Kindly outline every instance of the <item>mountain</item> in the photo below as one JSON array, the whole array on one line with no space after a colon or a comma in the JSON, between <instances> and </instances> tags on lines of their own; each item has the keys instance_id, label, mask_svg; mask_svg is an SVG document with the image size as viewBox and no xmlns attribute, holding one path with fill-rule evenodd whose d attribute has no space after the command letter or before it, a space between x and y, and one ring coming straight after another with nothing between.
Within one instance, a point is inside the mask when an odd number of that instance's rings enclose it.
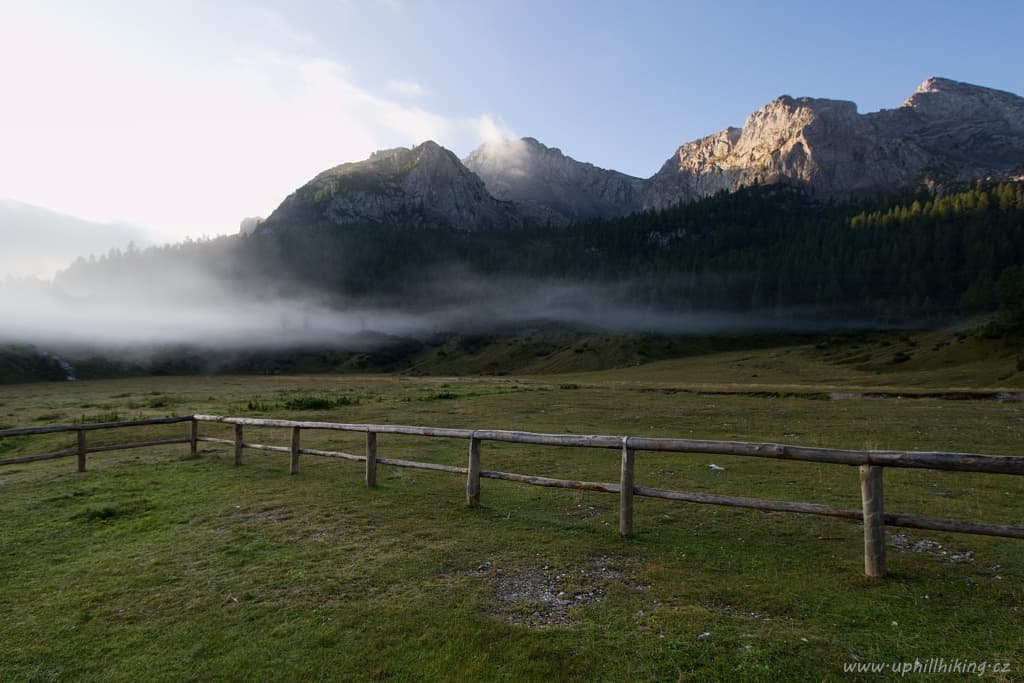
<instances>
[{"instance_id":1,"label":"mountain","mask_svg":"<svg viewBox=\"0 0 1024 683\"><path fill-rule=\"evenodd\" d=\"M915 189L948 187L964 181L983 178L1012 179L1024 175L1024 98L1005 92L940 78L929 78L898 108L860 115L854 102L818 98L781 96L750 115L742 127L729 127L718 133L680 146L655 175L645 180L580 162L530 137L486 142L462 160L433 142L376 152L366 161L343 164L322 173L287 198L259 229L274 231L284 225L390 225L410 228L447 227L468 231L521 226L525 223L558 225L624 216L645 209L660 209L742 187L783 183L801 187L817 198L845 198L889 195Z\"/></svg>"},{"instance_id":2,"label":"mountain","mask_svg":"<svg viewBox=\"0 0 1024 683\"><path fill-rule=\"evenodd\" d=\"M124 223L98 223L55 212L51 210L11 200L0 199L0 244L4 245L0 253L0 277L48 277L58 270L66 267L77 258L91 254L102 254L113 248L124 249L130 242L141 247L150 240L143 229Z\"/></svg>"},{"instance_id":3,"label":"mountain","mask_svg":"<svg viewBox=\"0 0 1024 683\"><path fill-rule=\"evenodd\" d=\"M375 152L366 161L343 164L323 172L291 195L258 227L258 231L272 232L285 226L371 224L398 224L408 227L449 227L466 230L506 227L521 222L514 204L498 200L489 194L482 180L464 166L453 153L431 140L412 148L396 148Z\"/></svg>"},{"instance_id":4,"label":"mountain","mask_svg":"<svg viewBox=\"0 0 1024 683\"><path fill-rule=\"evenodd\" d=\"M742 128L728 128L714 135L682 145L652 178L647 181L643 199L643 208L657 208L747 186L784 182L801 185L818 197L844 197L885 194L912 188L989 177L1005 178L1021 174L1024 163L1024 98L1005 92L940 78L929 78L898 108L861 115L853 102L827 99L780 97L750 115Z\"/></svg>"},{"instance_id":5,"label":"mountain","mask_svg":"<svg viewBox=\"0 0 1024 683\"><path fill-rule=\"evenodd\" d=\"M491 195L499 199L516 203L525 216L535 221L563 224L589 219L622 216L638 210L643 183L641 179L578 161L565 155L558 149L545 146L532 137L487 141L463 160L464 165L482 179Z\"/></svg>"}]
</instances>

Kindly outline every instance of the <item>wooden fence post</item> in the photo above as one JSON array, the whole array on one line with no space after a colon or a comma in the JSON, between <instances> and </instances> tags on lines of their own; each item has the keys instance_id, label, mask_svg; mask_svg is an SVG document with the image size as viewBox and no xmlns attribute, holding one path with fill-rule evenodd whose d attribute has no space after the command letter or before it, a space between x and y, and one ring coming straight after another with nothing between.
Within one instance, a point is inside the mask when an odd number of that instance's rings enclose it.
<instances>
[{"instance_id":1,"label":"wooden fence post","mask_svg":"<svg viewBox=\"0 0 1024 683\"><path fill-rule=\"evenodd\" d=\"M87 452L86 435L85 430L78 429L77 434L77 472L86 472L86 456Z\"/></svg>"},{"instance_id":2,"label":"wooden fence post","mask_svg":"<svg viewBox=\"0 0 1024 683\"><path fill-rule=\"evenodd\" d=\"M365 481L368 488L376 488L377 444L377 432L367 431L366 434L365 457Z\"/></svg>"},{"instance_id":3,"label":"wooden fence post","mask_svg":"<svg viewBox=\"0 0 1024 683\"><path fill-rule=\"evenodd\" d=\"M883 467L874 465L861 465L860 476L863 512L864 540L864 560L865 574L869 577L880 578L886 575L884 510L883 501Z\"/></svg>"},{"instance_id":4,"label":"wooden fence post","mask_svg":"<svg viewBox=\"0 0 1024 683\"><path fill-rule=\"evenodd\" d=\"M471 436L470 441L467 475L466 491L467 505L472 508L477 508L480 504L480 440Z\"/></svg>"},{"instance_id":5,"label":"wooden fence post","mask_svg":"<svg viewBox=\"0 0 1024 683\"><path fill-rule=\"evenodd\" d=\"M634 451L628 447L628 437L622 437L622 452L620 478L620 509L619 530L621 535L630 536L633 532L633 499L634 477Z\"/></svg>"},{"instance_id":6,"label":"wooden fence post","mask_svg":"<svg viewBox=\"0 0 1024 683\"><path fill-rule=\"evenodd\" d=\"M193 418L190 423L190 435L189 439L190 449L190 457L195 459L198 455L198 421Z\"/></svg>"},{"instance_id":7,"label":"wooden fence post","mask_svg":"<svg viewBox=\"0 0 1024 683\"><path fill-rule=\"evenodd\" d=\"M234 447L234 465L240 465L242 461L243 439L243 425L239 423L235 424L234 433L235 442Z\"/></svg>"},{"instance_id":8,"label":"wooden fence post","mask_svg":"<svg viewBox=\"0 0 1024 683\"><path fill-rule=\"evenodd\" d=\"M290 474L297 474L299 470L300 428L298 427L293 427L291 434L291 455L289 471Z\"/></svg>"}]
</instances>

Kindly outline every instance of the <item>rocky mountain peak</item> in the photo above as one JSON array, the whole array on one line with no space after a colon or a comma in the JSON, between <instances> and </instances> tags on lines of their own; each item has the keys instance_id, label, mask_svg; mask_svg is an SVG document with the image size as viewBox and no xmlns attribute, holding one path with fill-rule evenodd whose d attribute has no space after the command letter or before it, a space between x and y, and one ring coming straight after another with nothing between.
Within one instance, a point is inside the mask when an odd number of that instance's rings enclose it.
<instances>
[{"instance_id":1,"label":"rocky mountain peak","mask_svg":"<svg viewBox=\"0 0 1024 683\"><path fill-rule=\"evenodd\" d=\"M908 103L917 95L933 93L940 93L949 96L969 97L990 95L1018 97L1012 93L940 77L930 77L922 82L907 101Z\"/></svg>"},{"instance_id":2,"label":"rocky mountain peak","mask_svg":"<svg viewBox=\"0 0 1024 683\"><path fill-rule=\"evenodd\" d=\"M490 196L480 178L466 168L452 152L431 140L411 148L401 147L376 151L365 161L343 164L323 172L287 198L267 220L264 229L275 229L276 225L301 223L330 224L377 223L402 224L410 227L445 226L468 230L512 225L519 221L515 207Z\"/></svg>"},{"instance_id":3,"label":"rocky mountain peak","mask_svg":"<svg viewBox=\"0 0 1024 683\"><path fill-rule=\"evenodd\" d=\"M860 115L854 102L782 95L752 114L740 129L734 128L682 145L649 181L643 197L643 206L653 208L702 197L722 190L733 191L745 185L784 182L802 186L817 195L829 197L889 193L924 184L1006 175L1024 161L1024 98L1009 93L942 78L928 78L899 108Z\"/></svg>"},{"instance_id":4,"label":"rocky mountain peak","mask_svg":"<svg viewBox=\"0 0 1024 683\"><path fill-rule=\"evenodd\" d=\"M407 171L424 163L429 164L459 163L455 155L432 140L428 140L411 148L401 147L379 150L372 153L368 159L362 162L343 164L326 172L331 174L372 172L387 173L397 173Z\"/></svg>"},{"instance_id":5,"label":"rocky mountain peak","mask_svg":"<svg viewBox=\"0 0 1024 683\"><path fill-rule=\"evenodd\" d=\"M911 109L924 116L950 118L981 117L988 120L1005 120L1013 125L1021 125L1023 120L1021 116L1024 99L1012 93L936 77L925 80L900 107Z\"/></svg>"},{"instance_id":6,"label":"rocky mountain peak","mask_svg":"<svg viewBox=\"0 0 1024 683\"><path fill-rule=\"evenodd\" d=\"M528 217L536 221L563 224L578 220L627 214L636 210L642 180L578 161L566 155L558 148L548 147L532 137L487 141L467 156L462 162L483 180L489 192L499 199L516 202Z\"/></svg>"}]
</instances>

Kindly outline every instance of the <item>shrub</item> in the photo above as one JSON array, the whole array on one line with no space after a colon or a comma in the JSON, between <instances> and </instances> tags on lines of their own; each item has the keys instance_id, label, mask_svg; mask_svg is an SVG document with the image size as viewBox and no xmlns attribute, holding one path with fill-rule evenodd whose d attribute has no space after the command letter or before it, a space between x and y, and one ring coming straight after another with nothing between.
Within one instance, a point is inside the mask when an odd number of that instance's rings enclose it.
<instances>
[{"instance_id":1,"label":"shrub","mask_svg":"<svg viewBox=\"0 0 1024 683\"><path fill-rule=\"evenodd\" d=\"M283 405L285 409L294 411L313 410L328 410L339 407L348 406L359 405L359 399L353 399L346 395L334 397L319 395L305 395L291 398L285 401Z\"/></svg>"}]
</instances>

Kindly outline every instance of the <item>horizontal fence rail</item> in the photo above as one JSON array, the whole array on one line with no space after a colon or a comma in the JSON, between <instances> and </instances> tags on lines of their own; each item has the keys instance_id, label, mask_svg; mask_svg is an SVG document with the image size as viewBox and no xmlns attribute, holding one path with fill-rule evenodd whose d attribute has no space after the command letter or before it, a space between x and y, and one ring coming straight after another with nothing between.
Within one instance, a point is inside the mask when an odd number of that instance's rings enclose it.
<instances>
[{"instance_id":1,"label":"horizontal fence rail","mask_svg":"<svg viewBox=\"0 0 1024 683\"><path fill-rule=\"evenodd\" d=\"M522 431L457 429L385 424L361 424L199 415L77 425L61 425L0 430L0 438L71 432L77 433L77 447L36 455L19 456L0 460L2 465L78 456L78 471L85 471L87 453L185 443L190 443L190 456L197 457L199 442L232 446L235 464L240 466L244 449L290 454L289 473L298 473L300 455L364 462L366 486L375 487L378 464L465 475L467 503L471 508L480 506L480 479L494 479L547 487L605 492L619 495L619 531L625 536L633 533L633 496L779 512L820 515L861 521L864 526L865 574L875 577L885 576L884 526L903 527L1024 539L1024 526L1017 526L942 519L884 512L883 499L883 469L889 467L998 474L1024 475L1024 457L948 452L891 451L834 449L767 443L598 435L548 434ZM857 466L860 473L862 510L839 508L815 503L793 502L660 489L637 485L634 480L636 454L642 451L741 456ZM579 481L481 469L481 444L485 441L563 447L621 450L620 480L616 483ZM468 466L461 467L378 456L377 435L388 434L469 440ZM88 447L86 434L90 431L182 423L191 424L188 437ZM323 430L365 433L365 454L358 454L301 447L302 430ZM269 445L244 440L246 427L290 429L291 437L289 446ZM199 435L199 423L220 423L234 426L234 439Z\"/></svg>"},{"instance_id":2,"label":"horizontal fence rail","mask_svg":"<svg viewBox=\"0 0 1024 683\"><path fill-rule=\"evenodd\" d=\"M180 423L194 421L194 416L175 416L177 417L153 418L125 421L97 423L64 425L54 425L25 428L16 428L0 430L0 438L27 435L34 435L67 432L94 431L98 430Z\"/></svg>"},{"instance_id":3,"label":"horizontal fence rail","mask_svg":"<svg viewBox=\"0 0 1024 683\"><path fill-rule=\"evenodd\" d=\"M41 454L0 459L0 466L77 456L77 467L79 472L85 472L88 453L106 452L184 443L193 443L197 424L193 416L178 416L173 417L72 425L53 425L38 427L5 429L0 431L0 438L75 432L77 436L77 447ZM93 431L159 425L183 423L187 422L192 425L190 437L133 442L88 447L86 434Z\"/></svg>"}]
</instances>

